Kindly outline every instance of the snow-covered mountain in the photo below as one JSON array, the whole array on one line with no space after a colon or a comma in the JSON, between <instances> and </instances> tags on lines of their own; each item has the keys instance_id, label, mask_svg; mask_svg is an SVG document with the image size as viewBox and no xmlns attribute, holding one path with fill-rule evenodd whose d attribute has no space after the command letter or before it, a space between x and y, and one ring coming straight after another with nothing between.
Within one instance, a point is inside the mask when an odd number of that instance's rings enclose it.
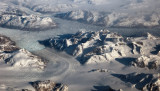
<instances>
[{"instance_id":1,"label":"snow-covered mountain","mask_svg":"<svg viewBox=\"0 0 160 91\"><path fill-rule=\"evenodd\" d=\"M149 57L145 56L142 56L138 58L137 59L134 63L133 61L133 65L138 67L145 68L146 67L150 69L155 69L159 68L160 64L159 62L160 56L156 55L149 55Z\"/></svg>"},{"instance_id":2,"label":"snow-covered mountain","mask_svg":"<svg viewBox=\"0 0 160 91\"><path fill-rule=\"evenodd\" d=\"M160 0L0 0L0 27L6 27L4 28L0 28L1 35L0 36L0 91L44 91L48 90L55 91L69 91L67 90L76 91L109 91L107 90L116 91L139 91L139 90L146 91L154 91L159 90L160 86L159 78L160 58L160 38L152 35L152 34L159 33L158 29L160 24ZM126 37L104 29L108 27L119 27L117 28L109 28L113 31L116 31L127 36L133 36L131 37ZM20 31L15 29L26 30L34 30L32 31ZM35 30L48 30L46 31L40 31L32 32ZM145 35L140 37L136 37L134 36ZM76 32L79 30L87 30L83 31ZM60 52L57 50L64 51L66 52ZM129 28L121 28L123 27L131 27ZM144 34L140 34L142 30ZM71 54L69 56L65 53ZM32 53L26 50L32 51ZM38 42L42 44L41 46ZM50 48L54 47L54 49ZM5 29L10 28L12 29ZM69 34L74 33L76 34Z\"/></svg>"},{"instance_id":3,"label":"snow-covered mountain","mask_svg":"<svg viewBox=\"0 0 160 91\"><path fill-rule=\"evenodd\" d=\"M59 50L63 50L72 55L77 57L81 64L82 63L95 63L108 62L112 60L118 58L129 57L136 56L134 57L145 56L150 56L148 59L148 61L144 60L143 61L145 64L146 62L146 67L148 67L152 61L150 60L157 58L158 61L159 56L155 54L156 55L151 56L151 51L155 49L154 48L155 46L160 44L160 40L152 35L148 33L148 36L146 37L139 37L135 38L129 37L121 37L123 36L116 34L118 33L113 33L107 30L100 30L102 31L92 32L93 31L89 32L82 31L78 32L75 34L68 35L64 35L46 40L44 41L40 41L40 43L47 45L45 46L50 46L55 48ZM142 62L141 57L134 62L138 64L138 63ZM160 65L156 63L155 62L157 61L154 61L155 65ZM152 64L150 65L154 66L154 64ZM155 67L150 67L153 68Z\"/></svg>"},{"instance_id":4,"label":"snow-covered mountain","mask_svg":"<svg viewBox=\"0 0 160 91\"><path fill-rule=\"evenodd\" d=\"M10 39L10 38L3 35L0 35L0 52L5 52L3 51L10 52L15 51L19 49L15 44L17 44L15 42Z\"/></svg>"},{"instance_id":5,"label":"snow-covered mountain","mask_svg":"<svg viewBox=\"0 0 160 91\"><path fill-rule=\"evenodd\" d=\"M30 9L31 9L36 12L45 13L54 13L63 11L67 9L68 10L76 7L76 5L68 4L63 4L53 5L55 6L47 4L45 5L36 5L31 7Z\"/></svg>"},{"instance_id":6,"label":"snow-covered mountain","mask_svg":"<svg viewBox=\"0 0 160 91\"><path fill-rule=\"evenodd\" d=\"M58 14L55 16L63 19L64 19L77 21L85 23L97 25L111 27L159 27L160 23L159 22L160 18L159 14L155 13L153 13L149 16L142 16L144 15L138 16L133 16L127 13L109 12L104 12L88 11L82 10L78 10L76 11L72 11L64 13Z\"/></svg>"},{"instance_id":7,"label":"snow-covered mountain","mask_svg":"<svg viewBox=\"0 0 160 91\"><path fill-rule=\"evenodd\" d=\"M9 6L11 4L8 4L4 2L5 3L0 3L3 5L0 8L0 27L10 28L24 30L45 30L57 27L57 24L53 21L54 20L50 17L43 16L43 17L39 15L31 14L24 9L25 8L20 8L16 6L13 5Z\"/></svg>"},{"instance_id":8,"label":"snow-covered mountain","mask_svg":"<svg viewBox=\"0 0 160 91\"><path fill-rule=\"evenodd\" d=\"M159 78L159 74L151 74L137 73L131 73L129 74L111 74L114 76L127 83L131 83L132 84L131 87L133 88L134 87L142 91L156 91L160 90L160 88L159 90L160 86L159 83L160 85Z\"/></svg>"},{"instance_id":9,"label":"snow-covered mountain","mask_svg":"<svg viewBox=\"0 0 160 91\"><path fill-rule=\"evenodd\" d=\"M1 61L3 61L13 67L17 69L17 68L21 69L26 68L38 69L43 70L45 67L47 62L43 59L35 55L34 55L28 51L24 49L20 49L20 50L9 53L6 53L4 52L0 54L1 58Z\"/></svg>"},{"instance_id":10,"label":"snow-covered mountain","mask_svg":"<svg viewBox=\"0 0 160 91\"><path fill-rule=\"evenodd\" d=\"M76 11L73 11L65 13L58 14L55 16L63 19L72 20L73 20L85 23L87 23L91 24L104 26L107 25L105 19L105 15L108 13L100 13L93 11L94 12L87 11L80 10ZM108 26L113 24L109 23L108 22ZM112 23L114 22L113 20Z\"/></svg>"},{"instance_id":11,"label":"snow-covered mountain","mask_svg":"<svg viewBox=\"0 0 160 91\"><path fill-rule=\"evenodd\" d=\"M91 4L96 5L107 4L108 2L108 0L84 0L86 1L82 0L70 0L74 2L74 3L87 4Z\"/></svg>"},{"instance_id":12,"label":"snow-covered mountain","mask_svg":"<svg viewBox=\"0 0 160 91\"><path fill-rule=\"evenodd\" d=\"M0 13L3 13L0 16L0 25L1 27L10 28L15 28L25 30L44 30L52 28L55 28L57 26L56 23L51 19L53 18L47 17L41 17L37 15L32 15L32 14L30 15L23 11L19 9L15 8L7 8L6 11Z\"/></svg>"},{"instance_id":13,"label":"snow-covered mountain","mask_svg":"<svg viewBox=\"0 0 160 91\"><path fill-rule=\"evenodd\" d=\"M10 2L16 5L18 5L24 7L25 7L36 12L45 13L50 13L50 14L59 12L67 10L74 8L76 8L77 5L71 3L67 3L71 0L64 0L66 1L62 0L53 0L55 1L51 0L35 0L37 1L29 0L10 0Z\"/></svg>"},{"instance_id":14,"label":"snow-covered mountain","mask_svg":"<svg viewBox=\"0 0 160 91\"><path fill-rule=\"evenodd\" d=\"M55 48L60 50L64 50L72 55L79 57L81 57L80 62L83 63L88 63L105 62L108 60L108 61L113 58L116 57L118 57L124 54L124 55L126 55L122 52L126 50L119 50L118 47L115 46L116 42L118 44L123 44L123 37L115 33L112 33L107 30L101 30L103 31L93 32L88 32L82 31L78 32L75 34L68 36L64 36L66 35L59 37L61 38L55 38L47 40L49 43L49 45L55 47ZM124 47L120 47L124 49L126 48ZM101 59L102 60L97 60L97 59ZM112 57L113 55L114 53L114 57ZM109 45L106 44L110 43L109 44ZM131 51L129 50L128 50L126 51ZM124 45L125 47L125 44ZM113 48L114 47L116 48Z\"/></svg>"},{"instance_id":15,"label":"snow-covered mountain","mask_svg":"<svg viewBox=\"0 0 160 91\"><path fill-rule=\"evenodd\" d=\"M159 14L160 16L159 6L160 2L156 0L107 0L58 0L44 0L46 1L38 0L35 1L31 0L2 0L1 2L2 8L8 7L17 8L15 7L22 8L25 12L26 8L32 11L41 13L42 14L46 13L53 14L57 14L56 16L61 18L70 20L74 20L85 23L110 27L159 27L160 23L159 24L160 18ZM35 25L31 23L31 25L37 26L49 27L51 25L46 26L42 24L37 24L35 21ZM52 22L52 27L56 26L54 22ZM20 28L24 26L23 23L20 27ZM39 27L39 29L44 29L41 27ZM38 19L37 22L41 22ZM27 25L26 28L30 28ZM4 9L1 10L4 11Z\"/></svg>"},{"instance_id":16,"label":"snow-covered mountain","mask_svg":"<svg viewBox=\"0 0 160 91\"><path fill-rule=\"evenodd\" d=\"M39 81L33 82L30 84L34 87L36 91L68 91L68 86L64 85L60 83L56 83L52 81L48 80L44 80L46 81Z\"/></svg>"},{"instance_id":17,"label":"snow-covered mountain","mask_svg":"<svg viewBox=\"0 0 160 91\"><path fill-rule=\"evenodd\" d=\"M34 69L38 70L37 69L43 70L45 68L47 61L35 55L24 49L22 49L18 48L15 44L15 42L14 42L9 38L5 36L1 35L0 36L0 60L6 63L7 64L8 64L15 69L26 69L26 68L34 70Z\"/></svg>"},{"instance_id":18,"label":"snow-covered mountain","mask_svg":"<svg viewBox=\"0 0 160 91\"><path fill-rule=\"evenodd\" d=\"M41 17L34 15L28 15L30 16L26 15L22 16L12 15L4 14L0 16L0 25L1 27L10 28L17 29L26 30L30 30L28 31L33 30L33 31L40 30L45 30L49 29L54 28L57 26L50 17Z\"/></svg>"},{"instance_id":19,"label":"snow-covered mountain","mask_svg":"<svg viewBox=\"0 0 160 91\"><path fill-rule=\"evenodd\" d=\"M156 91L160 90L160 82L159 73L158 76L151 81L151 82L147 84L143 87L143 91Z\"/></svg>"}]
</instances>

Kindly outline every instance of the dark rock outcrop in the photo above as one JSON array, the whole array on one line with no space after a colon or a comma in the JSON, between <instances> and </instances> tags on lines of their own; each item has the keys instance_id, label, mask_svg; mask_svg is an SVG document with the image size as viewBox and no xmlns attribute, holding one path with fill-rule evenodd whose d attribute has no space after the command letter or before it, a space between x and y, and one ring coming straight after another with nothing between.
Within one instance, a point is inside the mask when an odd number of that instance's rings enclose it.
<instances>
[{"instance_id":1,"label":"dark rock outcrop","mask_svg":"<svg viewBox=\"0 0 160 91\"><path fill-rule=\"evenodd\" d=\"M36 91L68 91L68 87L67 86L60 83L56 83L52 81L48 80L44 81L39 81L31 82L31 85L34 87Z\"/></svg>"}]
</instances>

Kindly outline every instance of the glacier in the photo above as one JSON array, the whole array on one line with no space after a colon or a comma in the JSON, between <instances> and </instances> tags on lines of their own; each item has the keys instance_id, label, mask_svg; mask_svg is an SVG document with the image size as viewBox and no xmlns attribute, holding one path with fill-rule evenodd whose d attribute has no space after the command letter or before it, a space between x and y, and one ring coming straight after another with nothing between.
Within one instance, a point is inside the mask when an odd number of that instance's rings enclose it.
<instances>
[{"instance_id":1,"label":"glacier","mask_svg":"<svg viewBox=\"0 0 160 91\"><path fill-rule=\"evenodd\" d=\"M0 50L1 57L0 64L0 91L32 91L48 89L62 90L66 89L70 91L101 91L105 90L122 91L153 91L159 89L159 61L160 51L159 39L160 35L159 30L159 25L160 15L159 6L160 2L157 0L0 0L0 36L4 35L10 42L6 45L3 44L3 38L1 39Z\"/></svg>"}]
</instances>

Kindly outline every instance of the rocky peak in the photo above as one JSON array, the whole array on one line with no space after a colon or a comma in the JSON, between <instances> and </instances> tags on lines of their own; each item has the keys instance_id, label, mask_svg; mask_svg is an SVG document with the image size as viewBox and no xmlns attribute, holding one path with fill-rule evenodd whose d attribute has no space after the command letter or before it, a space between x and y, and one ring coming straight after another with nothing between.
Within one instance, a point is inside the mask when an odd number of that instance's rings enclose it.
<instances>
[{"instance_id":1,"label":"rocky peak","mask_svg":"<svg viewBox=\"0 0 160 91\"><path fill-rule=\"evenodd\" d=\"M60 83L56 83L52 81L48 80L44 80L46 81L39 81L31 82L31 84L35 89L37 91L68 91L68 87L67 86Z\"/></svg>"},{"instance_id":2,"label":"rocky peak","mask_svg":"<svg viewBox=\"0 0 160 91\"><path fill-rule=\"evenodd\" d=\"M147 38L150 39L158 39L156 37L149 33L147 33Z\"/></svg>"},{"instance_id":3,"label":"rocky peak","mask_svg":"<svg viewBox=\"0 0 160 91\"><path fill-rule=\"evenodd\" d=\"M116 33L113 33L108 30L101 30L99 31L95 31L97 32L91 31L80 31L75 34L69 35L68 36L66 35L50 39L48 41L50 45L51 46L59 50L66 50L64 51L68 52L68 49L70 54L75 56L77 57L81 57L82 61L92 63L91 59L92 60L94 59L97 64L96 60L102 59L104 59L100 61L102 62L106 62L105 61L113 59L116 57L125 56L124 51L128 52L131 50L126 51L124 48L124 47L127 48L127 42L125 42L125 39L120 35Z\"/></svg>"},{"instance_id":4,"label":"rocky peak","mask_svg":"<svg viewBox=\"0 0 160 91\"><path fill-rule=\"evenodd\" d=\"M18 9L14 8L13 9L8 8L7 10L0 15L0 26L2 27L11 28L25 30L44 30L54 28L58 25L53 21L53 19L49 17L40 17L39 15L35 15L31 14L32 15L27 14L24 12Z\"/></svg>"},{"instance_id":5,"label":"rocky peak","mask_svg":"<svg viewBox=\"0 0 160 91\"><path fill-rule=\"evenodd\" d=\"M124 37L116 33L112 32L111 32L108 30L101 30L99 31L80 31L75 34L68 34L64 35L54 38L49 39L47 44L51 45L50 46L55 48L59 50L63 50L72 55L77 57L81 63L93 63L108 62L117 58L125 57L133 55L137 56L138 55L147 55L151 53L147 48L153 49L157 41L157 39L153 38L153 35L149 40L148 37L134 37L136 38L128 37ZM157 61L152 60L151 62L146 61L145 65L151 69L155 69L155 66L153 65L157 65ZM142 67L144 66L143 63L144 61L135 61L135 64L139 63L138 64L138 66ZM153 58L154 59L155 58L152 54L151 59ZM153 41L150 41L150 39L153 39ZM149 45L152 44L153 44L153 46ZM140 59L141 58L137 59L140 60Z\"/></svg>"},{"instance_id":6,"label":"rocky peak","mask_svg":"<svg viewBox=\"0 0 160 91\"><path fill-rule=\"evenodd\" d=\"M153 80L149 83L147 84L143 87L143 91L160 91L160 80L159 75L158 73L158 77Z\"/></svg>"},{"instance_id":7,"label":"rocky peak","mask_svg":"<svg viewBox=\"0 0 160 91\"><path fill-rule=\"evenodd\" d=\"M27 13L17 8L8 7L6 10L6 11L3 12L2 15L15 15L20 16L27 15Z\"/></svg>"},{"instance_id":8,"label":"rocky peak","mask_svg":"<svg viewBox=\"0 0 160 91\"><path fill-rule=\"evenodd\" d=\"M1 35L0 36L0 50L1 52L5 51L9 52L14 51L20 49L15 45L17 44L8 37Z\"/></svg>"},{"instance_id":9,"label":"rocky peak","mask_svg":"<svg viewBox=\"0 0 160 91\"><path fill-rule=\"evenodd\" d=\"M145 68L145 67L149 69L157 69L160 65L158 61L160 60L160 57L156 55L150 55L149 57L145 56L141 56L135 60L132 64L134 65L132 66L136 66L141 68Z\"/></svg>"},{"instance_id":10,"label":"rocky peak","mask_svg":"<svg viewBox=\"0 0 160 91\"><path fill-rule=\"evenodd\" d=\"M24 49L20 49L17 51L15 51L11 53L5 53L5 52L0 54L1 58L1 60L4 60L8 65L9 63L12 67L19 68L27 68L27 67L36 69L36 70L38 69L43 70L45 67L47 63L47 61L42 58L38 57L39 56L34 55L28 51Z\"/></svg>"}]
</instances>

